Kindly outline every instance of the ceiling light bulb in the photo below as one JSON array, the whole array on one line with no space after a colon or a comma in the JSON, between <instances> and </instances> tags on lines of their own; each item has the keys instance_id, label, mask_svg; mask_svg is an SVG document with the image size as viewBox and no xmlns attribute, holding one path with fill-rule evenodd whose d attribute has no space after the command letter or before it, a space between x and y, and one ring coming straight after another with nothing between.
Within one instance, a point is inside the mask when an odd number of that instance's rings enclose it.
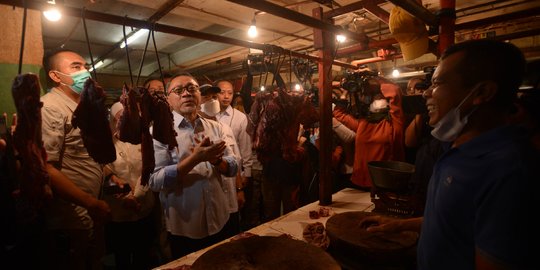
<instances>
[{"instance_id":1,"label":"ceiling light bulb","mask_svg":"<svg viewBox=\"0 0 540 270\"><path fill-rule=\"evenodd\" d=\"M43 12L43 14L47 20L55 22L60 20L62 16L58 9L54 8L51 8Z\"/></svg>"},{"instance_id":2,"label":"ceiling light bulb","mask_svg":"<svg viewBox=\"0 0 540 270\"><path fill-rule=\"evenodd\" d=\"M296 84L295 86L295 90L298 91L302 90L301 89L301 88L300 84Z\"/></svg>"},{"instance_id":3,"label":"ceiling light bulb","mask_svg":"<svg viewBox=\"0 0 540 270\"><path fill-rule=\"evenodd\" d=\"M263 86L261 86L260 89L261 91L265 91L265 87Z\"/></svg>"},{"instance_id":4,"label":"ceiling light bulb","mask_svg":"<svg viewBox=\"0 0 540 270\"><path fill-rule=\"evenodd\" d=\"M399 77L400 73L399 70L394 68L392 72L392 76L396 78Z\"/></svg>"},{"instance_id":5,"label":"ceiling light bulb","mask_svg":"<svg viewBox=\"0 0 540 270\"><path fill-rule=\"evenodd\" d=\"M249 37L253 38L257 37L258 33L256 26L255 14L251 22L251 24L249 28L247 33Z\"/></svg>"},{"instance_id":6,"label":"ceiling light bulb","mask_svg":"<svg viewBox=\"0 0 540 270\"><path fill-rule=\"evenodd\" d=\"M341 34L337 34L339 35L336 35L336 40L340 43L342 43L346 41L346 36Z\"/></svg>"},{"instance_id":7,"label":"ceiling light bulb","mask_svg":"<svg viewBox=\"0 0 540 270\"><path fill-rule=\"evenodd\" d=\"M257 29L255 25L251 25L248 30L248 36L252 38L253 38L257 37L258 33Z\"/></svg>"}]
</instances>

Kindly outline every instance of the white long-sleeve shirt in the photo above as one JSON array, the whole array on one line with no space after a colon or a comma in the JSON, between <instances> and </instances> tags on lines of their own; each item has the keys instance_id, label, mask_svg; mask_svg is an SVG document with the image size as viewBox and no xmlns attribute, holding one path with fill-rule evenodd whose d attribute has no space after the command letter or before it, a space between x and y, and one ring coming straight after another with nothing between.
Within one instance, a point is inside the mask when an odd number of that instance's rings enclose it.
<instances>
[{"instance_id":1,"label":"white long-sleeve shirt","mask_svg":"<svg viewBox=\"0 0 540 270\"><path fill-rule=\"evenodd\" d=\"M243 176L246 177L251 177L252 159L252 143L250 135L247 132L248 120L246 115L240 111L229 106L228 105L227 109L221 112L216 115L216 119L221 123L230 127L233 131L237 144L239 148L242 160Z\"/></svg>"},{"instance_id":2,"label":"white long-sleeve shirt","mask_svg":"<svg viewBox=\"0 0 540 270\"><path fill-rule=\"evenodd\" d=\"M196 239L207 237L220 231L229 219L229 201L224 191L221 175L215 167L208 162L202 162L198 164L186 175L179 181L177 177L177 165L179 161L189 156L195 143L194 138L199 135L198 131L202 130L202 134L212 141L221 140L226 141L228 140L221 124L215 121L198 117L194 127L181 115L173 111L175 130L177 134L178 149L169 150L167 146L154 139L155 169L149 180L150 189L160 192L160 200L164 209L167 229L171 234ZM237 159L230 146L226 144L223 159L227 164L229 176L236 175L238 167Z\"/></svg>"},{"instance_id":3,"label":"white long-sleeve shirt","mask_svg":"<svg viewBox=\"0 0 540 270\"><path fill-rule=\"evenodd\" d=\"M108 163L103 170L109 172L126 181L132 189L132 193L139 203L140 203L141 207L138 211L126 208L123 204L124 203L122 198L117 198L113 195L104 195L104 198L111 208L112 220L116 222L136 221L147 216L151 213L154 203L154 196L148 185L146 186L142 186L140 181L142 166L141 145L135 145L117 140L115 141L116 155L116 160L112 163Z\"/></svg>"}]
</instances>

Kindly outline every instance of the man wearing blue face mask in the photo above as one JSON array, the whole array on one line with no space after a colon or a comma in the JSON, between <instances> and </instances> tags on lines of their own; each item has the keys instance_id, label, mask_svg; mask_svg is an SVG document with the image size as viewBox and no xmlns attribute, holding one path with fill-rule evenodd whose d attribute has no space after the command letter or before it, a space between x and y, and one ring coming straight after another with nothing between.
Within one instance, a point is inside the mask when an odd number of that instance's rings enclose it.
<instances>
[{"instance_id":1,"label":"man wearing blue face mask","mask_svg":"<svg viewBox=\"0 0 540 270\"><path fill-rule=\"evenodd\" d=\"M49 174L54 195L54 199L45 207L46 224L47 232L44 237L43 264L46 269L92 269L100 266L100 259L104 250L102 235L102 225L110 216L109 206L103 201L97 199L101 189L102 177L102 167L90 157L83 143L80 130L71 125L72 116L79 102L84 83L91 76L85 66L86 61L77 53L66 50L51 52L44 59L44 66L50 80L55 85L50 91L40 99L43 103L42 114L42 137L48 158L47 170Z\"/></svg>"},{"instance_id":2,"label":"man wearing blue face mask","mask_svg":"<svg viewBox=\"0 0 540 270\"><path fill-rule=\"evenodd\" d=\"M530 137L526 131L516 126L507 124L524 71L525 60L519 49L510 43L486 40L477 40L460 43L448 48L441 57L441 61L432 78L433 86L424 93L429 115L429 124L434 127L432 135L448 143L448 149L437 161L429 184L426 205L423 218L396 220L383 217L375 217L364 221L379 223L367 230L372 232L410 230L420 230L417 254L418 269L534 269L537 264L536 251L539 235L540 222L533 214L540 202L538 194L539 182L536 168L540 162L540 154L531 145Z\"/></svg>"}]
</instances>

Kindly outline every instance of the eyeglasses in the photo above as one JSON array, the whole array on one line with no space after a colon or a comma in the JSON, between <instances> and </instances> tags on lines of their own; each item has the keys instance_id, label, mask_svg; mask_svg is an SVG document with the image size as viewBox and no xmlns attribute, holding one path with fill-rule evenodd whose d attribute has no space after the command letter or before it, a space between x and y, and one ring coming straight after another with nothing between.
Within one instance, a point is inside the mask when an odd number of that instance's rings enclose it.
<instances>
[{"instance_id":1,"label":"eyeglasses","mask_svg":"<svg viewBox=\"0 0 540 270\"><path fill-rule=\"evenodd\" d=\"M171 93L176 93L177 95L181 95L186 89L189 94L194 94L194 93L199 91L199 87L198 85L190 84L186 86L177 86L171 89L170 92Z\"/></svg>"}]
</instances>

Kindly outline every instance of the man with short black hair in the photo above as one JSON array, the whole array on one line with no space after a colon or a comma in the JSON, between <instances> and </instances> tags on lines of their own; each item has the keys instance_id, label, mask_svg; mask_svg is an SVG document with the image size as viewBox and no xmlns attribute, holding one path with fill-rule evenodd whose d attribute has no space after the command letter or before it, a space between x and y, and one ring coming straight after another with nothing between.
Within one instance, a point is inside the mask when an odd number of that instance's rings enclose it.
<instances>
[{"instance_id":1,"label":"man with short black hair","mask_svg":"<svg viewBox=\"0 0 540 270\"><path fill-rule=\"evenodd\" d=\"M223 124L228 126L232 129L238 146L240 150L242 170L236 180L236 186L240 203L238 208L242 208L245 201L247 208L241 211L242 215L240 218L237 214L234 218L239 219L244 228L248 229L257 225L260 223L260 218L258 197L255 193L260 192L260 183L253 183L252 172L253 157L252 150L252 141L251 136L247 133L248 121L247 116L242 112L232 107L232 103L234 95L234 88L232 82L225 80L219 80L214 84L222 90L217 95L220 105L221 110L216 116L217 120Z\"/></svg>"},{"instance_id":2,"label":"man with short black hair","mask_svg":"<svg viewBox=\"0 0 540 270\"><path fill-rule=\"evenodd\" d=\"M110 218L110 208L104 201L96 200L101 191L102 177L102 167L91 158L83 143L80 129L74 128L71 123L74 112L78 105L84 84L90 76L86 62L79 54L69 50L60 50L47 55L44 60L44 65L49 78L54 83L54 87L40 99L43 103L42 114L42 132L43 144L48 156L47 170L50 176L54 197L53 201L45 207L48 233L45 243L47 247L43 253L45 268L58 269L88 269L100 267L101 252L104 252L103 240L98 239L102 230L102 223Z\"/></svg>"},{"instance_id":3,"label":"man with short black hair","mask_svg":"<svg viewBox=\"0 0 540 270\"><path fill-rule=\"evenodd\" d=\"M226 143L227 139L221 124L215 121L203 118L198 114L201 102L201 94L197 80L185 72L172 78L167 88L168 100L173 112L175 130L177 134L178 149L170 150L168 146L154 140L155 161L155 171L151 176L149 182L151 189L160 192L160 199L163 206L173 259L177 258L206 247L225 239L227 235L224 228L229 218L228 200L222 188L221 175L234 176L238 168L238 162L230 146Z\"/></svg>"},{"instance_id":4,"label":"man with short black hair","mask_svg":"<svg viewBox=\"0 0 540 270\"><path fill-rule=\"evenodd\" d=\"M519 127L507 124L507 118L511 111L522 79L525 63L523 55L519 49L510 43L486 40L474 40L457 44L448 48L444 53L432 79L432 85L425 93L430 123L434 128L431 135L446 143L448 149L437 161L429 184L424 217L401 220L391 220L381 217L369 218L365 222L378 222L378 226L369 227L367 231L421 230L418 246L418 269L532 269L537 263L537 248L540 223L534 215L536 206L540 204L537 193L539 185L537 169L540 159L538 151L532 147L527 133Z\"/></svg>"}]
</instances>

